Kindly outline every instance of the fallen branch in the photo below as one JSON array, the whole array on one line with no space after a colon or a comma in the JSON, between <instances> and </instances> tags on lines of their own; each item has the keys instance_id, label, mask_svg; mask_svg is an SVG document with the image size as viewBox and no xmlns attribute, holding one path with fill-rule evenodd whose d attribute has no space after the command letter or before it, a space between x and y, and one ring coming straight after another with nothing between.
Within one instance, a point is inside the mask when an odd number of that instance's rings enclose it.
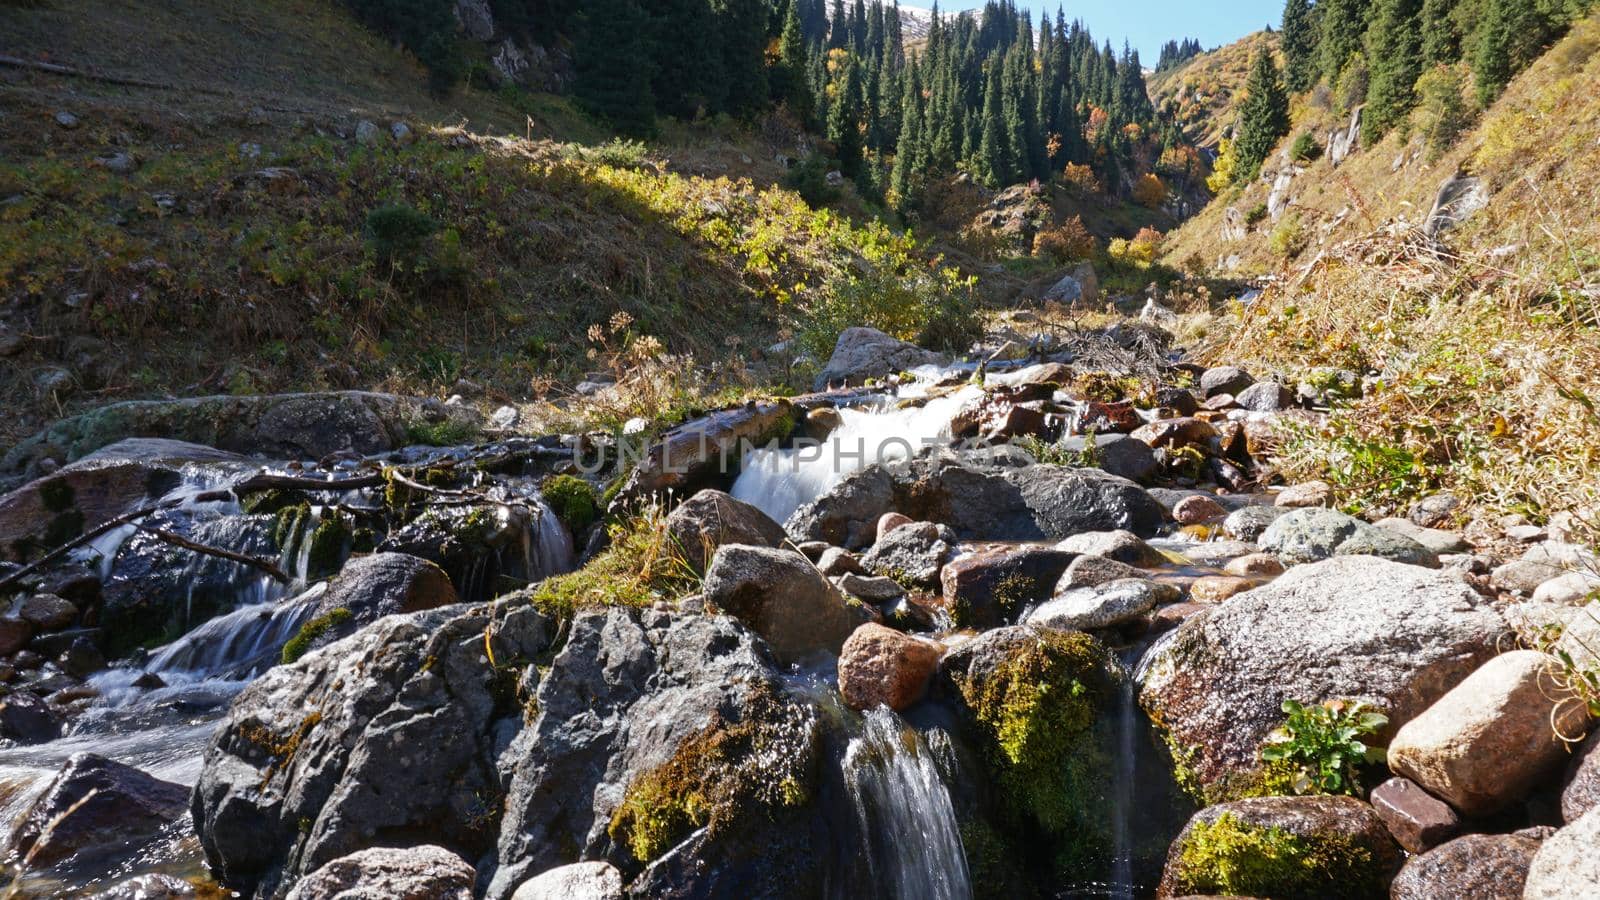
<instances>
[{"instance_id":1,"label":"fallen branch","mask_svg":"<svg viewBox=\"0 0 1600 900\"><path fill-rule=\"evenodd\" d=\"M241 498L247 495L274 489L340 492L380 486L385 483L383 474L376 474L335 480L331 481L319 478L261 473L238 483L230 489L232 494Z\"/></svg>"},{"instance_id":2,"label":"fallen branch","mask_svg":"<svg viewBox=\"0 0 1600 900\"><path fill-rule=\"evenodd\" d=\"M168 531L150 527L141 523L133 523L134 527L166 543L200 554L212 556L257 569L283 584L289 584L293 579L277 565L267 560L256 557L202 544Z\"/></svg>"},{"instance_id":3,"label":"fallen branch","mask_svg":"<svg viewBox=\"0 0 1600 900\"><path fill-rule=\"evenodd\" d=\"M116 529L163 511L176 508L186 502L216 502L234 499L228 491L213 491L200 494L190 498L173 498L154 505L141 508L111 519L72 540L65 543L39 559L7 575L0 579L0 592L33 573L41 570L61 559L71 552Z\"/></svg>"}]
</instances>

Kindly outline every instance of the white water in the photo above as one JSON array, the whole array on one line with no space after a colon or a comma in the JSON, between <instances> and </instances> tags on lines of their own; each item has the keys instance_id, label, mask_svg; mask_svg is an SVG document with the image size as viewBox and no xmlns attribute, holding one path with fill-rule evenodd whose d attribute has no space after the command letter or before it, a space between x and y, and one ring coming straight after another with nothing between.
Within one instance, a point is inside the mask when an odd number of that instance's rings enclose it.
<instances>
[{"instance_id":1,"label":"white water","mask_svg":"<svg viewBox=\"0 0 1600 900\"><path fill-rule=\"evenodd\" d=\"M929 751L918 734L884 706L865 714L862 734L851 741L843 759L843 774L856 809L862 834L866 836L873 881L895 900L968 900L972 895L969 874L948 790Z\"/></svg>"},{"instance_id":2,"label":"white water","mask_svg":"<svg viewBox=\"0 0 1600 900\"><path fill-rule=\"evenodd\" d=\"M949 421L962 406L982 392L979 388L969 386L919 407L892 409L893 398L867 409L840 409L841 425L822 443L782 450L756 450L746 455L731 494L738 499L756 506L776 521L784 522L801 506L817 498L851 474L873 464L899 462L910 458L926 446L949 438ZM902 388L901 397L917 397L926 390L926 381Z\"/></svg>"}]
</instances>

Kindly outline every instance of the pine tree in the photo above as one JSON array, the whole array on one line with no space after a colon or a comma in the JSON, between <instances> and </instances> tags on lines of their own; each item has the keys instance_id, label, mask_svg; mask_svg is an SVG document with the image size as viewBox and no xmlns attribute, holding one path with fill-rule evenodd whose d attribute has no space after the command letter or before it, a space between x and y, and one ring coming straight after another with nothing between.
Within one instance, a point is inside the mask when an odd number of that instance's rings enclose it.
<instances>
[{"instance_id":1,"label":"pine tree","mask_svg":"<svg viewBox=\"0 0 1600 900\"><path fill-rule=\"evenodd\" d=\"M789 6L780 41L779 64L776 72L775 93L805 125L809 125L813 121L814 107L808 79L809 61L799 0L795 0Z\"/></svg>"},{"instance_id":2,"label":"pine tree","mask_svg":"<svg viewBox=\"0 0 1600 900\"><path fill-rule=\"evenodd\" d=\"M909 210L916 207L920 199L917 187L917 177L926 167L925 151L922 145L923 115L923 103L921 83L916 67L911 67L905 78L901 109L901 128L890 180L890 190L897 212L903 215Z\"/></svg>"},{"instance_id":3,"label":"pine tree","mask_svg":"<svg viewBox=\"0 0 1600 900\"><path fill-rule=\"evenodd\" d=\"M720 65L708 71L705 63L713 28L711 8L707 0L658 0L652 19L650 35L650 57L656 66L650 83L652 94L660 111L683 118L693 117L703 102L710 107L720 107L724 97L726 82Z\"/></svg>"},{"instance_id":4,"label":"pine tree","mask_svg":"<svg viewBox=\"0 0 1600 900\"><path fill-rule=\"evenodd\" d=\"M828 137L835 145L841 172L848 177L854 178L861 174L863 167L863 139L861 134L863 98L863 86L858 64L854 55L846 58L838 93L834 100L828 122Z\"/></svg>"},{"instance_id":5,"label":"pine tree","mask_svg":"<svg viewBox=\"0 0 1600 900\"><path fill-rule=\"evenodd\" d=\"M827 48L831 50L845 48L849 41L849 22L846 16L842 0L833 0L829 24Z\"/></svg>"},{"instance_id":6,"label":"pine tree","mask_svg":"<svg viewBox=\"0 0 1600 900\"><path fill-rule=\"evenodd\" d=\"M1005 123L1005 103L1002 71L996 59L992 64L986 80L985 100L981 116L982 126L976 161L978 173L989 187L998 187L1010 183L1013 166L1011 149L1008 144Z\"/></svg>"},{"instance_id":7,"label":"pine tree","mask_svg":"<svg viewBox=\"0 0 1600 900\"><path fill-rule=\"evenodd\" d=\"M1323 0L1319 4L1319 52L1323 77L1332 85L1336 84L1345 66L1353 55L1361 50L1366 27L1366 12L1368 0Z\"/></svg>"},{"instance_id":8,"label":"pine tree","mask_svg":"<svg viewBox=\"0 0 1600 900\"><path fill-rule=\"evenodd\" d=\"M1451 15L1456 5L1456 0L1424 0L1422 5L1420 30L1422 35L1422 67L1426 69L1456 62L1460 57L1460 35L1455 18Z\"/></svg>"},{"instance_id":9,"label":"pine tree","mask_svg":"<svg viewBox=\"0 0 1600 900\"><path fill-rule=\"evenodd\" d=\"M579 31L574 50L576 74L574 93L581 106L591 114L605 120L622 133L637 136L648 136L654 132L654 103L650 88L649 58L644 38L649 34L650 21L636 0L591 0L580 17Z\"/></svg>"},{"instance_id":10,"label":"pine tree","mask_svg":"<svg viewBox=\"0 0 1600 900\"><path fill-rule=\"evenodd\" d=\"M1286 62L1285 71L1285 81L1289 90L1297 93L1309 90L1316 81L1318 70L1316 25L1309 0L1287 0L1282 20L1281 43Z\"/></svg>"},{"instance_id":11,"label":"pine tree","mask_svg":"<svg viewBox=\"0 0 1600 900\"><path fill-rule=\"evenodd\" d=\"M1497 98L1514 73L1513 54L1519 26L1523 26L1523 16L1518 8L1524 5L1520 0L1488 0L1476 33L1476 49L1473 60L1476 94L1481 105L1487 106Z\"/></svg>"},{"instance_id":12,"label":"pine tree","mask_svg":"<svg viewBox=\"0 0 1600 900\"><path fill-rule=\"evenodd\" d=\"M851 30L851 46L858 57L866 54L867 40L867 18L864 0L855 0L850 22Z\"/></svg>"},{"instance_id":13,"label":"pine tree","mask_svg":"<svg viewBox=\"0 0 1600 900\"><path fill-rule=\"evenodd\" d=\"M722 110L741 116L752 115L765 107L770 96L765 60L768 27L767 16L767 0L715 0L716 45L721 51L721 64L726 82Z\"/></svg>"},{"instance_id":14,"label":"pine tree","mask_svg":"<svg viewBox=\"0 0 1600 900\"><path fill-rule=\"evenodd\" d=\"M1245 88L1246 96L1240 107L1234 146L1237 161L1236 180L1247 181L1254 178L1278 141L1289 132L1288 103L1278 69L1268 48L1262 47L1256 54Z\"/></svg>"},{"instance_id":15,"label":"pine tree","mask_svg":"<svg viewBox=\"0 0 1600 900\"><path fill-rule=\"evenodd\" d=\"M1379 0L1366 40L1369 75L1366 110L1363 122L1363 142L1369 145L1376 142L1409 114L1416 100L1414 87L1422 72L1420 20L1421 0Z\"/></svg>"}]
</instances>

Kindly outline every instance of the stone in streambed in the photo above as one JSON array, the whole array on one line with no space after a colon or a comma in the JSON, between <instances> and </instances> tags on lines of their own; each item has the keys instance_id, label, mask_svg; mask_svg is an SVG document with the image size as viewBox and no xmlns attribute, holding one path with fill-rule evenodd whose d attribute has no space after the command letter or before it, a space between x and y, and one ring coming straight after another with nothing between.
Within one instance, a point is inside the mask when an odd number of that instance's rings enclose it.
<instances>
[{"instance_id":1,"label":"stone in streambed","mask_svg":"<svg viewBox=\"0 0 1600 900\"><path fill-rule=\"evenodd\" d=\"M943 648L933 641L908 635L884 626L869 623L861 626L846 640L838 661L838 685L842 698L852 709L865 710L884 704L897 712L906 709L922 697L939 661Z\"/></svg>"},{"instance_id":2,"label":"stone in streambed","mask_svg":"<svg viewBox=\"0 0 1600 900\"><path fill-rule=\"evenodd\" d=\"M1074 554L1050 547L1025 546L978 551L946 564L940 574L942 592L955 624L961 627L990 628L1013 623L1027 606L1049 597L1064 573L1075 560Z\"/></svg>"},{"instance_id":3,"label":"stone in streambed","mask_svg":"<svg viewBox=\"0 0 1600 900\"><path fill-rule=\"evenodd\" d=\"M1260 536L1259 543L1262 549L1274 552L1287 563L1295 564L1318 561L1336 556L1362 555L1379 557L1409 564L1437 568L1439 564L1436 554L1409 538L1374 526L1337 511L1322 509L1296 509L1273 521Z\"/></svg>"},{"instance_id":4,"label":"stone in streambed","mask_svg":"<svg viewBox=\"0 0 1600 900\"><path fill-rule=\"evenodd\" d=\"M330 862L296 883L285 900L357 900L361 898L384 898L388 900L471 900L475 871L472 866L456 854L438 846L424 845L413 847L385 847L363 850Z\"/></svg>"},{"instance_id":5,"label":"stone in streambed","mask_svg":"<svg viewBox=\"0 0 1600 900\"><path fill-rule=\"evenodd\" d=\"M953 532L947 527L929 522L915 522L894 528L877 541L861 560L862 566L874 574L891 577L906 584L926 588L938 587L941 570L955 552L957 541Z\"/></svg>"},{"instance_id":6,"label":"stone in streambed","mask_svg":"<svg viewBox=\"0 0 1600 900\"><path fill-rule=\"evenodd\" d=\"M786 536L781 526L756 507L738 500L724 492L710 489L699 492L675 508L667 517L667 529L674 542L696 573L703 573L716 549L726 544L776 547L782 544Z\"/></svg>"},{"instance_id":7,"label":"stone in streambed","mask_svg":"<svg viewBox=\"0 0 1600 900\"><path fill-rule=\"evenodd\" d=\"M1056 550L1081 555L1094 555L1142 568L1158 567L1167 561L1165 556L1136 535L1126 530L1089 532L1068 537L1056 544Z\"/></svg>"},{"instance_id":8,"label":"stone in streambed","mask_svg":"<svg viewBox=\"0 0 1600 900\"><path fill-rule=\"evenodd\" d=\"M623 877L616 867L604 861L574 863L549 870L522 884L512 896L512 900L624 900L625 896Z\"/></svg>"},{"instance_id":9,"label":"stone in streambed","mask_svg":"<svg viewBox=\"0 0 1600 900\"><path fill-rule=\"evenodd\" d=\"M1409 860L1390 886L1389 900L1521 900L1531 864L1543 842L1530 834L1475 834L1457 838Z\"/></svg>"},{"instance_id":10,"label":"stone in streambed","mask_svg":"<svg viewBox=\"0 0 1600 900\"><path fill-rule=\"evenodd\" d=\"M1372 805L1397 841L1404 849L1413 854L1422 853L1454 837L1460 830L1459 816L1448 805L1429 794L1415 783L1403 777L1394 777L1374 788L1369 798Z\"/></svg>"},{"instance_id":11,"label":"stone in streambed","mask_svg":"<svg viewBox=\"0 0 1600 900\"><path fill-rule=\"evenodd\" d=\"M42 869L79 854L116 859L119 854L134 851L141 842L154 838L161 829L184 814L190 792L183 786L158 779L134 768L91 753L79 753L72 756L18 823L9 843L9 853L23 860L27 869Z\"/></svg>"},{"instance_id":12,"label":"stone in streambed","mask_svg":"<svg viewBox=\"0 0 1600 900\"><path fill-rule=\"evenodd\" d=\"M742 620L765 639L779 658L791 662L811 652L824 651L836 654L858 622L848 610L843 595L804 556L792 550L740 545L723 545L713 555L702 586L707 606Z\"/></svg>"},{"instance_id":13,"label":"stone in streambed","mask_svg":"<svg viewBox=\"0 0 1600 900\"><path fill-rule=\"evenodd\" d=\"M1178 600L1178 590L1172 586L1142 579L1126 579L1102 584L1095 587L1071 589L1042 604L1027 617L1027 624L1060 631L1082 631L1114 627L1137 620L1158 604Z\"/></svg>"}]
</instances>

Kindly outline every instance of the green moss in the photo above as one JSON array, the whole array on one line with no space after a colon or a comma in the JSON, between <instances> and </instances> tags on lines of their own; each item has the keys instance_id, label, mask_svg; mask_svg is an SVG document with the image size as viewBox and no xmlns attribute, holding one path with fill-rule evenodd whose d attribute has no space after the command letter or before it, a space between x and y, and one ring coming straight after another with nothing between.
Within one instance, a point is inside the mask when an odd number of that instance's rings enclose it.
<instances>
[{"instance_id":1,"label":"green moss","mask_svg":"<svg viewBox=\"0 0 1600 900\"><path fill-rule=\"evenodd\" d=\"M62 513L73 509L75 502L75 493L72 487L65 477L57 477L43 482L38 489L38 495L46 510L53 513Z\"/></svg>"},{"instance_id":2,"label":"green moss","mask_svg":"<svg viewBox=\"0 0 1600 900\"><path fill-rule=\"evenodd\" d=\"M463 421L448 417L438 422L419 421L411 423L407 428L407 438L412 444L432 446L456 446L469 443L481 436L482 432L476 427Z\"/></svg>"},{"instance_id":3,"label":"green moss","mask_svg":"<svg viewBox=\"0 0 1600 900\"><path fill-rule=\"evenodd\" d=\"M349 552L353 542L352 523L342 514L329 509L309 536L310 545L307 557L307 570L305 574L309 580L328 576L337 572Z\"/></svg>"},{"instance_id":4,"label":"green moss","mask_svg":"<svg viewBox=\"0 0 1600 900\"><path fill-rule=\"evenodd\" d=\"M311 645L329 631L350 621L354 614L349 609L340 607L332 610L326 614L306 622L295 636L286 643L282 650L281 657L283 664L291 664L295 662L311 649Z\"/></svg>"},{"instance_id":5,"label":"green moss","mask_svg":"<svg viewBox=\"0 0 1600 900\"><path fill-rule=\"evenodd\" d=\"M1276 827L1260 827L1245 823L1226 811L1212 823L1196 822L1182 840L1177 865L1162 888L1170 895L1211 894L1284 898L1283 899L1381 896L1384 890L1370 852L1345 835L1297 835Z\"/></svg>"},{"instance_id":6,"label":"green moss","mask_svg":"<svg viewBox=\"0 0 1600 900\"><path fill-rule=\"evenodd\" d=\"M252 514L277 514L284 510L304 503L304 496L296 491L274 489L246 495L240 503L245 512Z\"/></svg>"},{"instance_id":7,"label":"green moss","mask_svg":"<svg viewBox=\"0 0 1600 900\"><path fill-rule=\"evenodd\" d=\"M580 570L546 579L528 592L529 601L541 611L557 618L568 618L578 609L600 607L644 607L659 599L670 600L685 596L698 586L700 580L676 549L665 527L664 516L648 514L625 522L613 524L610 530L610 545Z\"/></svg>"},{"instance_id":8,"label":"green moss","mask_svg":"<svg viewBox=\"0 0 1600 900\"><path fill-rule=\"evenodd\" d=\"M592 485L580 478L569 475L555 475L546 479L541 486L543 497L561 521L575 534L581 533L598 518L600 511L599 500Z\"/></svg>"},{"instance_id":9,"label":"green moss","mask_svg":"<svg viewBox=\"0 0 1600 900\"><path fill-rule=\"evenodd\" d=\"M1258 797L1295 795L1296 774L1292 766L1281 762L1267 762L1252 770L1227 774L1208 784L1201 778L1193 765L1198 749L1181 745L1168 733L1164 737L1171 755L1173 775L1178 786L1202 807L1231 801Z\"/></svg>"},{"instance_id":10,"label":"green moss","mask_svg":"<svg viewBox=\"0 0 1600 900\"><path fill-rule=\"evenodd\" d=\"M1112 691L1110 660L1100 642L1083 633L1039 632L1012 650L1009 656L983 677L957 676L958 687L989 743L988 758L1008 808L1026 817L1056 840L1059 868L1074 868L1100 857L1106 852L1107 793L1104 777L1110 766L1094 735L1097 713Z\"/></svg>"},{"instance_id":11,"label":"green moss","mask_svg":"<svg viewBox=\"0 0 1600 900\"><path fill-rule=\"evenodd\" d=\"M814 733L804 709L780 697L772 687L758 684L747 696L738 721L727 721L717 714L705 728L685 739L667 762L640 775L629 785L608 826L608 834L643 863L655 859L702 827L708 827L713 838L734 830L741 818L759 814L771 818L783 810L801 807L810 801L809 784L815 759Z\"/></svg>"},{"instance_id":12,"label":"green moss","mask_svg":"<svg viewBox=\"0 0 1600 900\"><path fill-rule=\"evenodd\" d=\"M277 512L277 518L274 534L274 541L280 551L288 551L293 545L303 525L310 515L310 506L308 502L302 501L296 504L280 508Z\"/></svg>"}]
</instances>

